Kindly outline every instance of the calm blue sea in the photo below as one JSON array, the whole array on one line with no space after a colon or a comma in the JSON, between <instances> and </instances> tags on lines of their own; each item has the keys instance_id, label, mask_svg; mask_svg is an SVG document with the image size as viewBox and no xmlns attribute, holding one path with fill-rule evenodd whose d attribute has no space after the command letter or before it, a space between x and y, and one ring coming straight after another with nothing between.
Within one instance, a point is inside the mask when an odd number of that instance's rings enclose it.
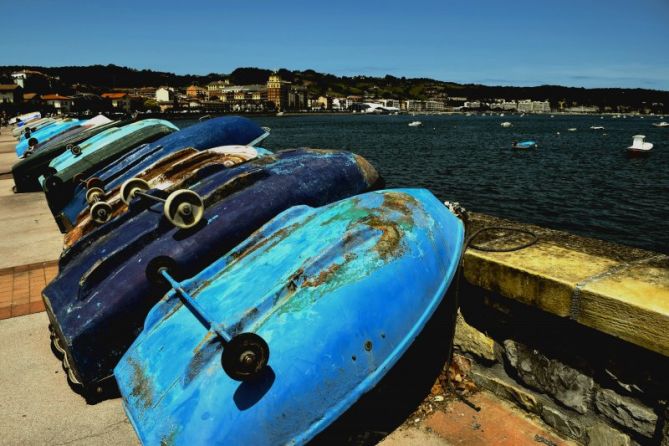
<instances>
[{"instance_id":1,"label":"calm blue sea","mask_svg":"<svg viewBox=\"0 0 669 446\"><path fill-rule=\"evenodd\" d=\"M303 115L299 116L253 118L261 125L271 127L272 131L264 146L272 150L304 146L348 150L360 154L373 163L385 178L388 187L426 187L443 200L457 201L470 210L657 251L669 253L669 128L654 128L651 123L661 121L656 117L636 117L618 118L594 116L466 116L462 115L428 116ZM628 159L623 149L630 145L634 134L643 134L655 145L648 159ZM510 148L513 140L533 139L540 147L531 151L521 152ZM412 120L422 120L423 127L407 127ZM512 122L512 128L501 128L502 121ZM603 131L590 130L592 125L606 127ZM193 121L182 121L183 127ZM574 133L567 128L578 128Z\"/></svg>"}]
</instances>

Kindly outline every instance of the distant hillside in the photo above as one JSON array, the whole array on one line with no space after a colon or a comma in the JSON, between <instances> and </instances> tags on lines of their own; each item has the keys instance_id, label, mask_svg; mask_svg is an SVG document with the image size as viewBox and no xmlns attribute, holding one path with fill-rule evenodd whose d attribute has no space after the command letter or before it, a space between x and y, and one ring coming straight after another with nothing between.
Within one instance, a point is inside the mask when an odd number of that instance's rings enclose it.
<instances>
[{"instance_id":1,"label":"distant hillside","mask_svg":"<svg viewBox=\"0 0 669 446\"><path fill-rule=\"evenodd\" d=\"M310 70L296 71L281 69L279 73L283 79L306 86L311 96L329 95L334 96L362 95L380 98L415 99L443 99L447 97L464 97L475 100L501 98L510 100L519 99L549 100L555 108L561 101L565 106L576 105L619 106L637 109L647 108L657 112L669 112L669 92L643 89L620 89L616 88L590 89L549 85L533 87L488 86L473 84L460 84L423 78L400 78L388 75L384 77L356 76L352 77L342 77ZM207 75L178 75L174 73L135 69L113 65L95 65L79 67L0 66L0 82L10 82L9 73L23 69L35 70L60 78L57 88L66 94L73 84L78 84L78 90L97 92L114 88L157 87L163 85L183 87L193 84L204 85L210 82L227 78L235 85L261 84L266 82L271 70L251 67L239 68L230 73L211 73Z\"/></svg>"}]
</instances>

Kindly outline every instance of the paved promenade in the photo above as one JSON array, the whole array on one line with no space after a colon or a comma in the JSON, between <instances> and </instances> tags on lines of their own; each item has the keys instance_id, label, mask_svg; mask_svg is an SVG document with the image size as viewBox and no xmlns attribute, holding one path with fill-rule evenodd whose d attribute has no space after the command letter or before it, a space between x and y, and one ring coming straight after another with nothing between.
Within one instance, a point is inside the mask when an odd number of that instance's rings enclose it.
<instances>
[{"instance_id":1,"label":"paved promenade","mask_svg":"<svg viewBox=\"0 0 669 446\"><path fill-rule=\"evenodd\" d=\"M117 397L91 406L69 388L60 361L51 353L47 319L41 299L41 290L57 273L57 260L62 248L62 237L49 211L43 193L13 194L11 176L0 175L0 267L0 356L3 362L0 371L0 445L137 445L138 441ZM424 445L536 445L538 441L553 445L571 444L553 434L543 425L526 417L489 394L483 392L472 397L480 412L459 401L450 401L438 392L425 397L430 411L409 419L380 443L385 446ZM16 161L14 150L15 141L4 127L0 133L0 173L8 172Z\"/></svg>"}]
</instances>

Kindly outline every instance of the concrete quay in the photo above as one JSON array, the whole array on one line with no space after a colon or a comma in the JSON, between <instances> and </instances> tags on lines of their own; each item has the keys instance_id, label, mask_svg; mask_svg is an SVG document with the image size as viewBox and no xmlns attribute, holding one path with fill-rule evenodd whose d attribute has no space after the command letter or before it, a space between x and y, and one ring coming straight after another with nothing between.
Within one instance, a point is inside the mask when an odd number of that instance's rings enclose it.
<instances>
[{"instance_id":1,"label":"concrete quay","mask_svg":"<svg viewBox=\"0 0 669 446\"><path fill-rule=\"evenodd\" d=\"M0 216L0 278L0 347L0 355L6 359L0 371L0 420L0 444L18 445L29 444L137 444L138 440L124 414L119 397L90 406L68 386L59 360L54 357L49 346L48 322L39 298L41 290L56 273L56 261L61 250L62 238L41 193L15 194L11 193L11 179L0 179L0 204L11 211ZM506 401L484 383L467 380L465 371L449 371L450 377L456 384L465 381L471 384L465 400L454 399L452 392L436 383L413 414L380 441L385 445L426 444L430 445L483 444L535 445L539 443L560 445L574 444L556 432L556 428L535 413L528 413ZM541 241L527 251L503 254L469 250L465 257L465 278L478 288L502 291L525 306L531 306L545 313L565 314L563 299L535 292L548 286L554 274L565 274L563 270L580 271L584 253L564 257L560 254L569 248L579 253L578 243L565 243L571 238L547 238L549 234L538 227ZM4 128L0 135L0 159L5 173L15 161L13 140ZM522 262L555 266L540 274ZM647 289L662 291L661 281L645 281ZM475 225L491 224L482 216L476 216ZM637 345L654 347L658 342L639 341ZM518 271L527 271L520 282L514 276ZM662 276L664 269L659 268L654 276ZM556 252L555 259L546 257L550 252ZM633 259L646 258L641 254ZM661 314L655 316L662 323Z\"/></svg>"}]
</instances>

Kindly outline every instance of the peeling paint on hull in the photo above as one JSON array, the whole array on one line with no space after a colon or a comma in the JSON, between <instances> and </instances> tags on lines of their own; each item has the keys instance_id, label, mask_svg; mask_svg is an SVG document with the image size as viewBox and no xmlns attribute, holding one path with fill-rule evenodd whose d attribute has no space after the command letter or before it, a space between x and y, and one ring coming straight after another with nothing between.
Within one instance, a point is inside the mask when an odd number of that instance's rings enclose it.
<instances>
[{"instance_id":1,"label":"peeling paint on hull","mask_svg":"<svg viewBox=\"0 0 669 446\"><path fill-rule=\"evenodd\" d=\"M215 321L232 334L252 331L267 341L271 352L267 371L253 381L233 381L221 368L221 352L225 348L170 291L149 313L142 332L114 370L124 401L124 407L143 444L158 444L169 439L170 444L304 444L325 428L381 380L414 341L436 309L455 275L464 239L464 225L426 189L402 189L366 193L319 208L297 206L283 212L230 252L181 285Z\"/></svg>"},{"instance_id":2,"label":"peeling paint on hull","mask_svg":"<svg viewBox=\"0 0 669 446\"><path fill-rule=\"evenodd\" d=\"M319 153L306 148L281 152L208 174L200 172L201 178L189 187L203 197L206 207L202 224L188 230L177 230L162 216L162 205L135 198L127 212L84 236L60 257L58 276L43 291L44 299L49 301L51 316L63 347L68 352L71 368L80 382L89 386L110 375L118 360L141 330L145 315L167 290L151 283L146 276L147 263L158 257L168 256L174 261L176 278L191 277L238 244L266 222L289 207L302 204L319 206L369 190L376 185L366 182L371 178L379 178L367 169L364 174L354 154L346 152Z\"/></svg>"},{"instance_id":3,"label":"peeling paint on hull","mask_svg":"<svg viewBox=\"0 0 669 446\"><path fill-rule=\"evenodd\" d=\"M259 156L263 156L272 153L261 148L253 148L247 147L244 156L236 155L234 151L226 150L225 147L198 151L193 148L184 149L167 156L136 176L148 182L151 188L170 193L180 188L191 178L196 177L199 170L207 166L217 165L228 168ZM101 225L93 221L87 208L79 215L73 228L64 235L64 246L67 250L82 237ZM122 200L120 194L120 185L106 193L103 200L112 207L112 219L127 211L127 206Z\"/></svg>"},{"instance_id":4,"label":"peeling paint on hull","mask_svg":"<svg viewBox=\"0 0 669 446\"><path fill-rule=\"evenodd\" d=\"M173 133L157 140L143 147L139 148L90 174L99 178L105 183L105 190L110 190L120 185L125 181L135 176L162 158L178 150L190 147L200 150L226 145L246 145L261 137L266 132L253 121L243 117L228 116L211 119ZM85 198L86 189L81 185L76 185L72 194L67 197L55 207L51 207L54 216L60 215L69 222L74 222L77 216L87 205Z\"/></svg>"}]
</instances>

